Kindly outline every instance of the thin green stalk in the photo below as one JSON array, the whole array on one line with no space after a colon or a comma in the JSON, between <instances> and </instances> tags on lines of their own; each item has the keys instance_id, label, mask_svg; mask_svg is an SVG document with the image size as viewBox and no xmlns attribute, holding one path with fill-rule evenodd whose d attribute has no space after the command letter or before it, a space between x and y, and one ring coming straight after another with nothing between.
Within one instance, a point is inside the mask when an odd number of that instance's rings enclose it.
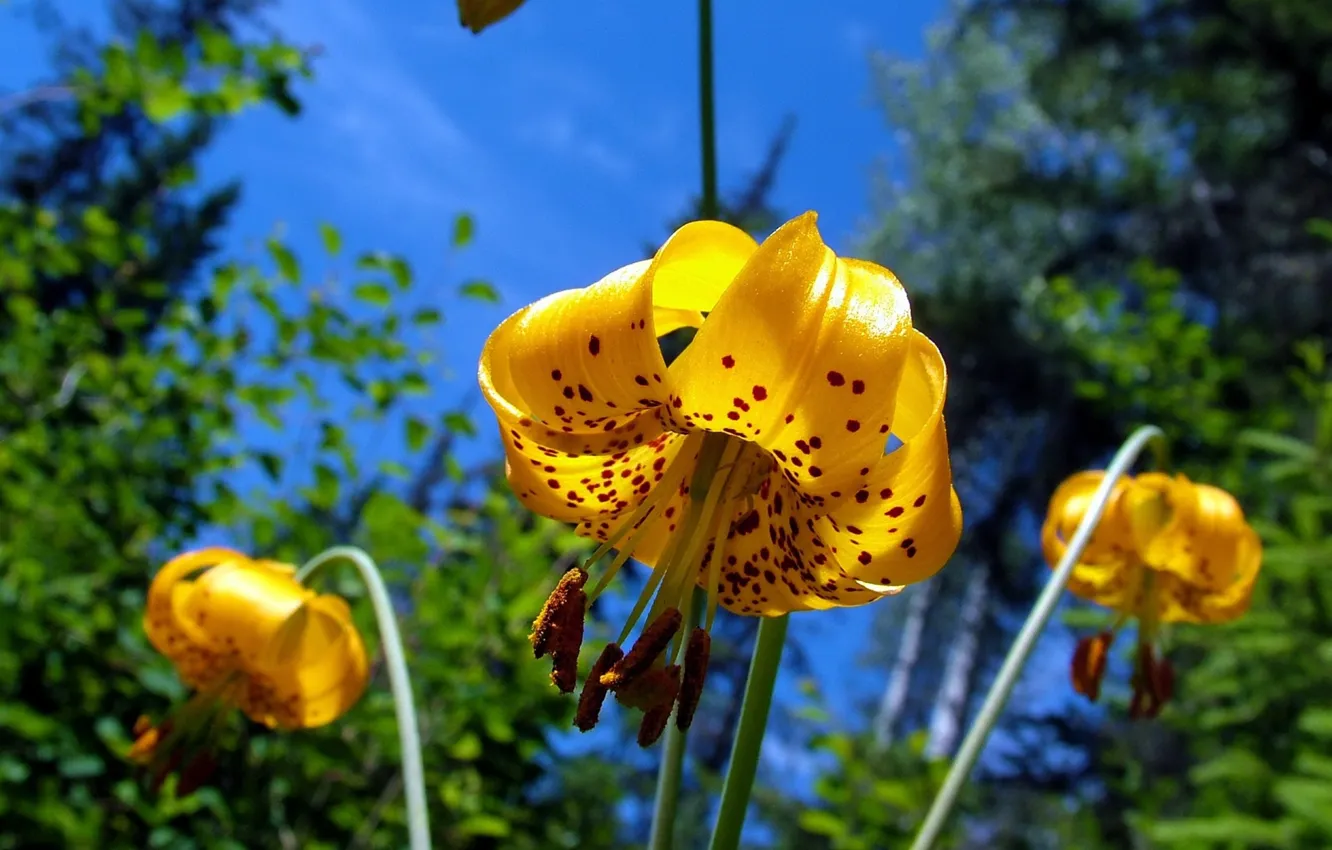
<instances>
[{"instance_id":1,"label":"thin green stalk","mask_svg":"<svg viewBox=\"0 0 1332 850\"><path fill-rule=\"evenodd\" d=\"M912 846L912 850L930 850L940 834L948 817L1020 675L1027 658L1055 609L1076 564L1081 556L1108 504L1115 484L1132 466L1148 441L1154 443L1158 468L1164 469L1168 457L1164 433L1156 426L1144 426L1137 429L1119 449L1091 501L1088 509L1068 544L1064 555L1052 574L1008 653L975 720L961 746Z\"/></svg>"},{"instance_id":2,"label":"thin green stalk","mask_svg":"<svg viewBox=\"0 0 1332 850\"><path fill-rule=\"evenodd\" d=\"M666 728L662 759L659 770L648 850L669 850L673 847L675 822L688 732L679 730L675 724L674 713ZM700 625L707 602L707 596L701 589L694 589L687 634Z\"/></svg>"},{"instance_id":3,"label":"thin green stalk","mask_svg":"<svg viewBox=\"0 0 1332 850\"><path fill-rule=\"evenodd\" d=\"M720 216L717 182L713 45L711 0L699 0L699 94L702 190L700 205L701 219L716 219Z\"/></svg>"},{"instance_id":4,"label":"thin green stalk","mask_svg":"<svg viewBox=\"0 0 1332 850\"><path fill-rule=\"evenodd\" d=\"M699 114L701 178L700 219L716 219L720 216L717 182L713 45L711 0L699 0L698 14ZM686 746L686 734L677 729L672 720L667 727L655 798L649 850L668 850L672 847L676 814ZM690 613L690 631L699 624L707 599L696 589ZM706 482L696 480L691 483L691 493L707 493L716 462L706 472Z\"/></svg>"},{"instance_id":5,"label":"thin green stalk","mask_svg":"<svg viewBox=\"0 0 1332 850\"><path fill-rule=\"evenodd\" d=\"M297 581L304 581L326 564L340 559L349 561L355 566L368 591L378 625L390 687L394 701L400 741L403 784L406 801L410 849L415 850L431 850L420 739L410 679L405 661L403 646L391 600L379 570L373 560L361 549L348 546L336 546L325 551L306 563L296 574Z\"/></svg>"},{"instance_id":6,"label":"thin green stalk","mask_svg":"<svg viewBox=\"0 0 1332 850\"><path fill-rule=\"evenodd\" d=\"M778 617L761 619L744 694L739 721L722 792L719 812L709 850L735 850L739 845L769 713L789 619L789 614Z\"/></svg>"}]
</instances>

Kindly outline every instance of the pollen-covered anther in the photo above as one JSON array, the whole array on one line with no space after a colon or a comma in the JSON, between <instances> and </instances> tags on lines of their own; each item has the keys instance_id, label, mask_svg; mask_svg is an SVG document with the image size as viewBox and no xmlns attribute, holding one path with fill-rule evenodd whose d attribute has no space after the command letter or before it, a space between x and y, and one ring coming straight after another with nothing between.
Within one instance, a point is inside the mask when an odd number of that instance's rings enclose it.
<instances>
[{"instance_id":1,"label":"pollen-covered anther","mask_svg":"<svg viewBox=\"0 0 1332 850\"><path fill-rule=\"evenodd\" d=\"M628 686L654 663L680 629L683 617L680 611L674 607L664 611L645 628L626 656L600 677L601 684L616 691Z\"/></svg>"},{"instance_id":2,"label":"pollen-covered anther","mask_svg":"<svg viewBox=\"0 0 1332 850\"><path fill-rule=\"evenodd\" d=\"M646 682L649 678L653 679L652 690L656 692L656 702L646 709L638 731L637 741L640 747L646 748L654 744L660 737L669 721L671 713L681 689L681 668L676 664L656 671L644 677L639 682Z\"/></svg>"},{"instance_id":3,"label":"pollen-covered anther","mask_svg":"<svg viewBox=\"0 0 1332 850\"><path fill-rule=\"evenodd\" d=\"M593 665L585 682L579 700L573 724L584 733L594 728L599 718L599 714L609 690L601 681L601 677L617 662L625 656L618 644L612 643L607 645Z\"/></svg>"},{"instance_id":4,"label":"pollen-covered anther","mask_svg":"<svg viewBox=\"0 0 1332 850\"><path fill-rule=\"evenodd\" d=\"M678 696L679 704L676 714L676 726L682 731L687 730L690 726L699 703L708 667L710 652L710 633L702 628L695 628L689 638L686 648L683 669L683 675Z\"/></svg>"},{"instance_id":5,"label":"pollen-covered anther","mask_svg":"<svg viewBox=\"0 0 1332 850\"><path fill-rule=\"evenodd\" d=\"M578 619L581 627L583 612L586 606L586 597L583 589L588 577L586 571L579 567L574 567L565 573L550 594L534 622L532 632L529 637L534 649L534 657L539 659L553 650L552 641L558 641L558 633L567 617L561 615L567 610L575 606L571 603L577 602Z\"/></svg>"}]
</instances>

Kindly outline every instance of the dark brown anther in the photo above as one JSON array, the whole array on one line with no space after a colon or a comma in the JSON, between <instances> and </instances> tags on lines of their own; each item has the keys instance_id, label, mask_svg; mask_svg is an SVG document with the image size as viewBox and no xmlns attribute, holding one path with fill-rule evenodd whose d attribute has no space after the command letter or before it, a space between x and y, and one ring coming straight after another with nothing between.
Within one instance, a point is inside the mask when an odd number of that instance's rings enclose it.
<instances>
[{"instance_id":1,"label":"dark brown anther","mask_svg":"<svg viewBox=\"0 0 1332 850\"><path fill-rule=\"evenodd\" d=\"M601 677L601 683L612 690L618 690L628 685L651 666L666 648L681 626L683 617L678 609L672 608L666 610L645 628L626 656Z\"/></svg>"},{"instance_id":2,"label":"dark brown anther","mask_svg":"<svg viewBox=\"0 0 1332 850\"><path fill-rule=\"evenodd\" d=\"M581 626L586 605L586 595L583 590L587 577L587 572L580 567L574 567L564 574L547 599L533 625L533 630L529 638L533 645L534 657L540 658L553 650L552 641L560 641L558 635L562 626L568 622L571 609L577 611L579 638L581 642Z\"/></svg>"},{"instance_id":3,"label":"dark brown anther","mask_svg":"<svg viewBox=\"0 0 1332 850\"><path fill-rule=\"evenodd\" d=\"M641 722L637 738L639 746L645 748L652 746L659 739L667 724L679 693L681 678L681 669L677 664L655 672L661 673L653 690L661 689L656 702L647 709Z\"/></svg>"},{"instance_id":4,"label":"dark brown anther","mask_svg":"<svg viewBox=\"0 0 1332 850\"><path fill-rule=\"evenodd\" d=\"M1130 708L1130 718L1135 719L1157 717L1164 706L1173 694L1174 676L1172 667L1165 658L1157 659L1151 645L1145 642L1139 644L1137 664L1132 680L1133 692Z\"/></svg>"},{"instance_id":5,"label":"dark brown anther","mask_svg":"<svg viewBox=\"0 0 1332 850\"><path fill-rule=\"evenodd\" d=\"M705 629L695 628L691 634L685 652L682 681L679 693L679 705L676 715L676 727L682 731L687 730L691 724L700 700L709 663L710 649L710 635Z\"/></svg>"},{"instance_id":6,"label":"dark brown anther","mask_svg":"<svg viewBox=\"0 0 1332 850\"><path fill-rule=\"evenodd\" d=\"M613 643L607 645L592 667L584 684L575 715L574 724L581 731L586 732L594 728L599 718L599 714L609 689L600 682L601 676L623 657L624 653L617 644Z\"/></svg>"},{"instance_id":7,"label":"dark brown anther","mask_svg":"<svg viewBox=\"0 0 1332 850\"><path fill-rule=\"evenodd\" d=\"M1087 697L1092 702L1097 701L1102 680L1105 673L1109 648L1113 640L1113 634L1109 632L1102 632L1093 637L1085 637L1079 640L1076 646L1071 665L1071 677L1075 691Z\"/></svg>"}]
</instances>

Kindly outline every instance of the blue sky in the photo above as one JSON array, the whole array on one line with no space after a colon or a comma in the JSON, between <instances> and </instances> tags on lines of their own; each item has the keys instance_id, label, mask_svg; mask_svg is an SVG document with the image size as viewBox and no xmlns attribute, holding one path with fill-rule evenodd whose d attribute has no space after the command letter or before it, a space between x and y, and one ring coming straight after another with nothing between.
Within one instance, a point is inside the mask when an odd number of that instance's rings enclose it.
<instances>
[{"instance_id":1,"label":"blue sky","mask_svg":"<svg viewBox=\"0 0 1332 850\"><path fill-rule=\"evenodd\" d=\"M478 37L460 27L451 1L287 0L274 6L269 18L291 41L320 48L316 81L298 91L306 111L294 122L272 111L251 112L227 128L205 162L204 181L241 178L245 196L228 232L226 253L256 256L276 226L316 272L320 221L337 225L349 250L380 249L405 255L417 272L417 298L443 308L448 323L428 344L441 358L439 394L424 404L442 410L473 390L475 365L485 335L509 312L552 291L588 284L614 268L639 259L642 247L665 236L664 223L680 214L699 183L694 4L677 0L532 0L511 18ZM926 27L944 13L943 2L884 3L879 0L849 0L835 4L775 4L761 0L715 3L718 142L722 191L735 188L758 166L771 135L789 113L799 120L773 199L788 214L817 209L824 238L839 252L848 252L869 215L870 175L894 141L871 97L868 56L872 50L919 57ZM828 663L819 685L836 706L881 690L883 673L848 667L863 645L875 606L839 614L796 617L792 633L816 660ZM0 86L11 91L41 80L45 53L27 28L13 26L15 4L0 13L0 54L11 58L0 70ZM499 306L462 302L455 292L468 278L489 279L504 297ZM448 249L452 220L463 211L476 217L474 246L458 254ZM69 0L60 6L73 22L102 19L103 0ZM771 767L798 768L800 753L772 748ZM498 451L488 427L468 452L476 457ZM381 440L361 434L367 452Z\"/></svg>"}]
</instances>

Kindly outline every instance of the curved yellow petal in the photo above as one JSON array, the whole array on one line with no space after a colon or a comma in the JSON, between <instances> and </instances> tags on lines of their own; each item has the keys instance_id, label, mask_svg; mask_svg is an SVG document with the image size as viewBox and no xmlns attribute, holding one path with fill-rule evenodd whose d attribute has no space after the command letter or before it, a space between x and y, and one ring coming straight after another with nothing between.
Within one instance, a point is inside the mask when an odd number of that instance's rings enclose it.
<instances>
[{"instance_id":1,"label":"curved yellow petal","mask_svg":"<svg viewBox=\"0 0 1332 850\"><path fill-rule=\"evenodd\" d=\"M1261 561L1261 547L1240 506L1233 496L1220 488L1204 484L1194 484L1195 504L1193 524L1185 554L1190 557L1189 574L1194 582L1213 589L1230 589L1242 578L1250 565L1245 559L1251 557L1257 561Z\"/></svg>"},{"instance_id":2,"label":"curved yellow petal","mask_svg":"<svg viewBox=\"0 0 1332 850\"><path fill-rule=\"evenodd\" d=\"M1108 505L1071 575L1068 585L1069 591L1080 597L1116 610L1129 611L1139 595L1142 575L1135 556L1132 531L1121 509L1121 500L1129 485L1128 479L1120 478L1113 487ZM1067 545L1090 507L1091 500L1105 477L1103 470L1077 472L1061 483L1052 496L1042 528L1042 550L1049 567L1055 568L1066 552Z\"/></svg>"},{"instance_id":3,"label":"curved yellow petal","mask_svg":"<svg viewBox=\"0 0 1332 850\"><path fill-rule=\"evenodd\" d=\"M784 224L752 254L687 348L669 369L674 395L667 413L672 425L681 430L731 433L769 449L791 481L804 493L835 502L832 492L851 493L864 485L868 469L882 455L894 417L897 390L911 346L911 323L906 293L889 270L867 262L839 259L823 243L811 212Z\"/></svg>"},{"instance_id":4,"label":"curved yellow petal","mask_svg":"<svg viewBox=\"0 0 1332 850\"><path fill-rule=\"evenodd\" d=\"M874 461L858 483L858 488L842 497L840 505L824 515L813 500L802 499L798 511L817 538L831 543L830 556L839 573L852 580L879 586L901 586L925 580L942 568L957 548L962 529L962 512L952 481L943 411L946 373L942 355L929 339L913 329L911 347L898 388L892 430L903 437L903 445Z\"/></svg>"},{"instance_id":5,"label":"curved yellow petal","mask_svg":"<svg viewBox=\"0 0 1332 850\"><path fill-rule=\"evenodd\" d=\"M654 272L653 285L653 303L662 310L676 310L690 313L709 312L715 308L722 295L759 247L753 238L735 226L720 221L703 220L688 223L679 228L663 246L658 255L660 259ZM657 335L667 332L658 326Z\"/></svg>"},{"instance_id":6,"label":"curved yellow petal","mask_svg":"<svg viewBox=\"0 0 1332 850\"><path fill-rule=\"evenodd\" d=\"M337 596L321 595L304 603L282 627L251 675L259 686L247 689L239 702L243 711L255 721L282 728L309 728L324 725L340 717L358 701L367 687L369 666L363 642L351 619L346 603Z\"/></svg>"},{"instance_id":7,"label":"curved yellow petal","mask_svg":"<svg viewBox=\"0 0 1332 850\"><path fill-rule=\"evenodd\" d=\"M170 560L156 574L149 588L143 623L146 634L151 644L173 663L184 681L195 687L203 687L224 671L226 664L215 650L206 632L198 626L186 611L196 588L196 581L189 577L201 571L209 571L225 564L249 563L248 557L238 551L221 547L211 547L184 553Z\"/></svg>"},{"instance_id":8,"label":"curved yellow petal","mask_svg":"<svg viewBox=\"0 0 1332 850\"><path fill-rule=\"evenodd\" d=\"M1209 624L1223 623L1236 619L1248 610L1262 560L1261 542L1257 534L1249 526L1245 525L1237 531L1231 545L1231 551L1226 558L1233 566L1232 578L1229 584L1219 589L1193 584L1171 574L1157 576L1160 582L1159 599L1161 621Z\"/></svg>"},{"instance_id":9,"label":"curved yellow petal","mask_svg":"<svg viewBox=\"0 0 1332 850\"><path fill-rule=\"evenodd\" d=\"M670 329L697 324L699 310L709 310L754 250L754 241L737 228L717 222L693 222L678 229L652 259L622 267L591 286L555 293L513 314L492 333L483 348L478 378L489 404L513 418L532 418L568 433L600 431L605 420L662 404L670 395L666 368L656 338ZM671 327L657 328L658 316Z\"/></svg>"},{"instance_id":10,"label":"curved yellow petal","mask_svg":"<svg viewBox=\"0 0 1332 850\"><path fill-rule=\"evenodd\" d=\"M240 668L247 672L258 668L264 655L284 624L315 593L294 581L292 566L270 562L248 561L227 563L213 568L201 576L184 607L183 614L204 634L215 651L233 653Z\"/></svg>"}]
</instances>

